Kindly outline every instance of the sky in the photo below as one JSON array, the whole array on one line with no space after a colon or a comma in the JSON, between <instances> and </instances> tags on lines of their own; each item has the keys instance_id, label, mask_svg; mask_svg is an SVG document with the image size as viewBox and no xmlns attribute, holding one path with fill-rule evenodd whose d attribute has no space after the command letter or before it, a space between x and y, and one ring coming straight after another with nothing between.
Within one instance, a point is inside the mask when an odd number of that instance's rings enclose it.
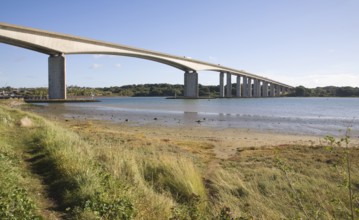
<instances>
[{"instance_id":1,"label":"sky","mask_svg":"<svg viewBox=\"0 0 359 220\"><path fill-rule=\"evenodd\" d=\"M359 87L359 0L353 0L150 0L65 0L59 1L37 0L26 1L22 0L0 0L0 22L29 27L146 49L182 56L243 70L293 86L301 85L311 88L321 86L350 86ZM183 84L183 71L166 65L142 59L117 56L95 55L66 55L66 68L67 86L73 85L91 87L104 87L134 84L157 83ZM0 87L8 86L17 87L48 87L48 55L29 50L0 43ZM216 85L220 82L218 72L199 71L199 83L205 85Z\"/></svg>"}]
</instances>

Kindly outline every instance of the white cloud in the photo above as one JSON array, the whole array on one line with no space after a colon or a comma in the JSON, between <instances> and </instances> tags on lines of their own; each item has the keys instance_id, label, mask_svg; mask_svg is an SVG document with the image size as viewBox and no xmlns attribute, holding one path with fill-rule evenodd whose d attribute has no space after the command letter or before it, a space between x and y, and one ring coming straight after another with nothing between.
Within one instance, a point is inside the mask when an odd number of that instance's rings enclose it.
<instances>
[{"instance_id":1,"label":"white cloud","mask_svg":"<svg viewBox=\"0 0 359 220\"><path fill-rule=\"evenodd\" d=\"M120 68L122 65L120 63L118 63L114 65L116 66L114 67Z\"/></svg>"},{"instance_id":2,"label":"white cloud","mask_svg":"<svg viewBox=\"0 0 359 220\"><path fill-rule=\"evenodd\" d=\"M90 68L92 69L96 69L102 67L102 65L100 64L95 63L91 65Z\"/></svg>"}]
</instances>

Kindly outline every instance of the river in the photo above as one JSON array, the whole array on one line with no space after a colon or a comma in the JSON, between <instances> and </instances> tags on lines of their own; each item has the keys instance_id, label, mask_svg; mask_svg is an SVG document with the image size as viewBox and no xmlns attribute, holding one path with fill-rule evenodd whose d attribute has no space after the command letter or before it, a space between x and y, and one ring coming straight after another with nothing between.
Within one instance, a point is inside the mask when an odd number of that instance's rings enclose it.
<instances>
[{"instance_id":1,"label":"river","mask_svg":"<svg viewBox=\"0 0 359 220\"><path fill-rule=\"evenodd\" d=\"M161 97L113 97L109 98L97 98L102 102L81 103L34 104L41 107L35 109L39 112L56 114L69 119L101 120L110 121L114 123L127 123L136 125L149 124L154 124L168 126L201 126L212 127L220 129L225 128L241 128L277 132L282 133L316 135L332 135L336 136L344 134L347 128L351 128L351 134L357 137L359 134L358 115L359 117L359 98L283 98L219 99L168 99Z\"/></svg>"}]
</instances>

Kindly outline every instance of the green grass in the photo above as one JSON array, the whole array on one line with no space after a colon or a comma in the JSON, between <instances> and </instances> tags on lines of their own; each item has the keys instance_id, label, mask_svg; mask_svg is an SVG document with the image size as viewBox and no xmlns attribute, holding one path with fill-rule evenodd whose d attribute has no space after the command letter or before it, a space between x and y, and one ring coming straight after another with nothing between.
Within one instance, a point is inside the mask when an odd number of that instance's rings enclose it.
<instances>
[{"instance_id":1,"label":"green grass","mask_svg":"<svg viewBox=\"0 0 359 220\"><path fill-rule=\"evenodd\" d=\"M15 111L10 113L0 107L0 186L0 219L40 219L38 208L33 198L29 194L29 190L26 186L27 182L27 178L29 178L29 172L24 168L21 153L14 147L18 147L19 143L16 139L16 135L12 132L15 126L16 118L19 114Z\"/></svg>"},{"instance_id":2,"label":"green grass","mask_svg":"<svg viewBox=\"0 0 359 220\"><path fill-rule=\"evenodd\" d=\"M323 146L283 146L240 149L225 161L215 157L214 148L223 143L198 140L159 138L151 137L147 131L125 130L119 127L90 123L77 123L67 124L50 121L36 115L18 110L4 105L0 105L0 201L0 219L48 219L52 216L68 219L350 219L350 201L348 195L348 176L345 164L346 152L344 148ZM351 148L350 152L352 192L355 218L359 218L359 148ZM46 205L50 200L53 204L52 211Z\"/></svg>"},{"instance_id":3,"label":"green grass","mask_svg":"<svg viewBox=\"0 0 359 220\"><path fill-rule=\"evenodd\" d=\"M127 198L114 195L111 190L106 190L106 185L111 179L92 158L87 152L90 147L76 135L41 118L30 114L12 110L6 107L1 107L1 112L2 143L1 145L2 157L11 159L0 161L8 164L9 169L2 169L7 175L2 176L1 195L8 200L2 200L6 205L10 200L15 204L15 208L7 205L4 213L8 216L14 215L14 218L22 219L25 215L30 219L36 216L31 213L36 213L36 205L28 194L30 189L26 190L25 186L18 186L12 187L14 183L19 181L21 173L26 173L27 175L36 174L47 187L48 193L48 197L54 201L57 205L58 211L63 212L66 218L80 218L80 219L100 217L104 219L131 219L134 214L134 207ZM29 117L33 124L31 127L21 126L20 121L25 117ZM6 149L10 149L18 161L18 163L6 153ZM26 154L28 163L21 166L16 165L19 163L24 163L25 155Z\"/></svg>"}]
</instances>

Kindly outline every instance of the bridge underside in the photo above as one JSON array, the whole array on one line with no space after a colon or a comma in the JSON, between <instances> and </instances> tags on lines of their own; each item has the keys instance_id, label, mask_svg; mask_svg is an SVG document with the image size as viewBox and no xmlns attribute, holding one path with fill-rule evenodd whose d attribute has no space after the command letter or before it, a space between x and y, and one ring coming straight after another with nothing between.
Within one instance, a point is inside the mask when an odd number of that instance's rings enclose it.
<instances>
[{"instance_id":1,"label":"bridge underside","mask_svg":"<svg viewBox=\"0 0 359 220\"><path fill-rule=\"evenodd\" d=\"M220 97L232 97L232 90L231 75L237 75L236 97L257 97L278 96L286 90L292 87L285 84L240 70L235 69L188 58L171 55L127 46L99 41L51 32L2 23L0 23L0 42L32 50L50 55L49 60L49 99L66 99L66 63L65 54L107 54L134 57L153 61L165 64L180 69L184 71L184 97L198 98L198 75L197 71L206 70L220 72ZM227 78L227 84L225 89L223 83L224 73Z\"/></svg>"}]
</instances>

